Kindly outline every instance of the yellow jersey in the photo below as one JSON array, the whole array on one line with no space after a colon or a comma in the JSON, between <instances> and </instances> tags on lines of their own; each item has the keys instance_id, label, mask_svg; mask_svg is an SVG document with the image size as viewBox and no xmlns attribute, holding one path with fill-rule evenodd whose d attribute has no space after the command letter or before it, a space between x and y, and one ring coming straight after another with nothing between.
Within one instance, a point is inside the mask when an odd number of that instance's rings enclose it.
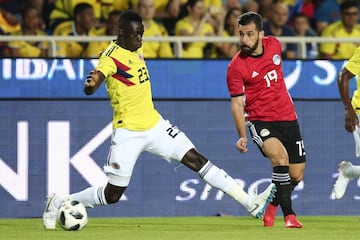
<instances>
[{"instance_id":1,"label":"yellow jersey","mask_svg":"<svg viewBox=\"0 0 360 240\"><path fill-rule=\"evenodd\" d=\"M95 41L93 42L89 42L86 53L85 54L87 58L98 58L101 54L109 45L110 41ZM107 35L106 35L106 31L105 27L101 27L103 28L96 29L96 35L99 36L109 36ZM114 36L114 40L116 37L117 36Z\"/></svg>"},{"instance_id":2,"label":"yellow jersey","mask_svg":"<svg viewBox=\"0 0 360 240\"><path fill-rule=\"evenodd\" d=\"M21 30L21 26L20 23L15 24L17 25L12 25L8 23L8 22L3 15L2 11L1 13L0 11L0 30L7 34L8 33L14 33Z\"/></svg>"},{"instance_id":3,"label":"yellow jersey","mask_svg":"<svg viewBox=\"0 0 360 240\"><path fill-rule=\"evenodd\" d=\"M130 0L114 0L113 5L112 3L113 9L114 10L120 10L118 11L129 9L130 7Z\"/></svg>"},{"instance_id":4,"label":"yellow jersey","mask_svg":"<svg viewBox=\"0 0 360 240\"><path fill-rule=\"evenodd\" d=\"M150 77L143 55L143 51L142 47L136 51L132 52L121 47L113 41L109 44L108 48L104 51L99 60L96 70L101 72L105 77L106 87L113 111L113 128L124 128L135 131L141 131L151 129L160 119L160 115L154 107L151 90Z\"/></svg>"},{"instance_id":5,"label":"yellow jersey","mask_svg":"<svg viewBox=\"0 0 360 240\"><path fill-rule=\"evenodd\" d=\"M160 12L165 11L166 5L167 5L169 0L157 0L153 2L155 3L154 4L155 10ZM133 8L137 9L138 7L138 0L129 0L130 3L132 7Z\"/></svg>"},{"instance_id":6,"label":"yellow jersey","mask_svg":"<svg viewBox=\"0 0 360 240\"><path fill-rule=\"evenodd\" d=\"M321 35L323 37L331 37L335 38L348 37L354 37L354 43L350 42L336 43L337 42L329 43L320 43L320 52L333 55L333 59L349 59L352 55L355 50L359 45L357 42L360 35L360 24L356 24L353 29L351 33L349 33L344 29L341 19L325 28Z\"/></svg>"},{"instance_id":7,"label":"yellow jersey","mask_svg":"<svg viewBox=\"0 0 360 240\"><path fill-rule=\"evenodd\" d=\"M111 7L114 2L114 0L56 0L55 5L49 16L50 19L73 19L74 13L74 9L77 4L85 2L86 3L90 4L93 8L95 16L98 19L104 18L104 16L103 9L109 7L110 5Z\"/></svg>"},{"instance_id":8,"label":"yellow jersey","mask_svg":"<svg viewBox=\"0 0 360 240\"><path fill-rule=\"evenodd\" d=\"M64 42L57 42L57 51L56 55L57 57L80 58L78 57L91 58L98 57L100 52L105 49L104 43L100 42L99 43L68 41ZM75 30L74 21L67 21L58 25L54 31L54 36L78 36ZM94 28L89 31L87 36L98 36L98 31Z\"/></svg>"},{"instance_id":9,"label":"yellow jersey","mask_svg":"<svg viewBox=\"0 0 360 240\"><path fill-rule=\"evenodd\" d=\"M350 72L355 75L358 76L359 76L360 72L360 47L358 47L355 51L353 55L345 65L344 67ZM352 105L354 109L357 114L360 114L360 83L358 78L357 80L357 87L353 94L352 101Z\"/></svg>"},{"instance_id":10,"label":"yellow jersey","mask_svg":"<svg viewBox=\"0 0 360 240\"><path fill-rule=\"evenodd\" d=\"M203 52L206 45L206 42L196 42L192 43L186 43L186 44L183 49L182 53L182 57L185 58L203 58L204 55ZM194 27L191 23L189 17L184 17L177 22L175 26L175 35L180 36L180 32L184 30L186 30L191 33L195 31ZM200 36L214 35L214 31L212 26L208 23L205 23L200 31L199 37Z\"/></svg>"},{"instance_id":11,"label":"yellow jersey","mask_svg":"<svg viewBox=\"0 0 360 240\"><path fill-rule=\"evenodd\" d=\"M11 41L7 44L9 48L15 48L19 50L19 53L20 57L40 57L41 51L44 50L48 49L48 42L46 41L31 42L27 41ZM46 36L45 32L44 32L40 30L36 30L36 36ZM14 35L23 36L24 39L26 39L26 35L23 35L22 31L21 30L11 35Z\"/></svg>"},{"instance_id":12,"label":"yellow jersey","mask_svg":"<svg viewBox=\"0 0 360 240\"><path fill-rule=\"evenodd\" d=\"M219 7L219 8L223 6L223 4L221 0L204 0L204 3L206 8L211 7Z\"/></svg>"},{"instance_id":13,"label":"yellow jersey","mask_svg":"<svg viewBox=\"0 0 360 240\"><path fill-rule=\"evenodd\" d=\"M173 53L169 42L144 42L143 44L144 56L146 58L174 58ZM150 20L149 27L146 27L144 33L143 37L155 37L168 36L166 29L160 24L154 21L155 20Z\"/></svg>"}]
</instances>

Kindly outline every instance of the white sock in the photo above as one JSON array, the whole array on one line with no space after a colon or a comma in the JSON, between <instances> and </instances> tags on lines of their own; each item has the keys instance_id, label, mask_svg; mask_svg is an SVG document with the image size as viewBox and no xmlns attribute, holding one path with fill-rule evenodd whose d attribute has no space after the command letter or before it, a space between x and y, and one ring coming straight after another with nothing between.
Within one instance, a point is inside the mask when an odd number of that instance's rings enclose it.
<instances>
[{"instance_id":1,"label":"white sock","mask_svg":"<svg viewBox=\"0 0 360 240\"><path fill-rule=\"evenodd\" d=\"M211 186L221 190L238 202L242 205L248 210L250 207L251 199L249 195L243 190L237 182L222 169L220 169L209 161L198 171L201 178L202 178Z\"/></svg>"},{"instance_id":2,"label":"white sock","mask_svg":"<svg viewBox=\"0 0 360 240\"><path fill-rule=\"evenodd\" d=\"M100 205L107 205L107 202L105 198L104 191L104 187L90 187L82 191L72 194L71 193L71 198L72 200L76 200L82 203L87 207L92 207Z\"/></svg>"},{"instance_id":3,"label":"white sock","mask_svg":"<svg viewBox=\"0 0 360 240\"><path fill-rule=\"evenodd\" d=\"M344 175L349 178L351 178L360 177L360 166L352 165L348 166L347 166L342 170L344 171Z\"/></svg>"}]
</instances>

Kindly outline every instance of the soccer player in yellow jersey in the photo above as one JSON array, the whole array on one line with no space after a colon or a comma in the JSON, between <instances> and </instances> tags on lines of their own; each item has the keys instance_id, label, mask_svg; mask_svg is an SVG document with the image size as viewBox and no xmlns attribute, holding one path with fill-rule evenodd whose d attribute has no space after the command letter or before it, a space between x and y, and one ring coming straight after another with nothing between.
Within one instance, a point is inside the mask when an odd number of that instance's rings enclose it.
<instances>
[{"instance_id":1,"label":"soccer player in yellow jersey","mask_svg":"<svg viewBox=\"0 0 360 240\"><path fill-rule=\"evenodd\" d=\"M132 10L125 10L120 14L118 36L101 55L97 66L86 78L83 91L88 95L93 94L104 80L113 110L113 130L110 150L104 169L108 176L108 182L106 186L94 186L68 196L60 196L54 193L47 196L43 220L44 226L49 229L55 228L56 215L63 200L69 198L81 202L88 207L117 203L129 184L135 165L140 154L144 151L157 155L170 162L175 161L180 162L195 172L210 185L223 191L247 209L252 216L261 218L266 207L273 197L275 189L274 184L270 184L264 192L253 197L247 194L237 182L223 170L219 168L196 150L190 139L180 130L162 117L154 107L151 90L150 77L142 52L142 38L144 31L142 19L138 13Z\"/></svg>"},{"instance_id":2,"label":"soccer player in yellow jersey","mask_svg":"<svg viewBox=\"0 0 360 240\"><path fill-rule=\"evenodd\" d=\"M340 72L338 79L338 85L339 91L345 110L345 128L348 132L353 133L355 143L355 147L356 157L360 157L360 130L359 126L360 110L360 81L357 79L357 88L354 92L351 100L349 90L349 81L355 77L360 75L360 46L355 51L353 55L350 59L345 65ZM349 182L353 178L360 177L360 166L354 166L351 162L347 161L342 161L339 165L338 173L338 177L334 185L333 190L336 199L341 199L344 195Z\"/></svg>"}]
</instances>

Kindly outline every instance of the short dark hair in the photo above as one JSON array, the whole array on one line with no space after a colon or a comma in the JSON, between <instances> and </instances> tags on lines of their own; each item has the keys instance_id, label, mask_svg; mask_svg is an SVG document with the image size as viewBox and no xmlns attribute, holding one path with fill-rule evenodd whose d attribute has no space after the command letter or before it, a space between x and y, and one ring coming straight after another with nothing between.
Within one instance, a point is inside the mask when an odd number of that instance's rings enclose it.
<instances>
[{"instance_id":1,"label":"short dark hair","mask_svg":"<svg viewBox=\"0 0 360 240\"><path fill-rule=\"evenodd\" d=\"M91 5L87 3L83 2L78 4L74 7L74 17L82 12L87 9L93 9L92 5Z\"/></svg>"},{"instance_id":2,"label":"short dark hair","mask_svg":"<svg viewBox=\"0 0 360 240\"><path fill-rule=\"evenodd\" d=\"M357 2L358 1L349 0L345 0L347 1L342 2L339 7L340 11L341 12L348 9L353 7L357 7L358 8L359 6Z\"/></svg>"},{"instance_id":3,"label":"short dark hair","mask_svg":"<svg viewBox=\"0 0 360 240\"><path fill-rule=\"evenodd\" d=\"M142 23L142 19L140 15L135 11L130 9L126 10L125 10L120 13L119 21L118 26L120 28L124 28L124 26L128 23L133 21L136 22Z\"/></svg>"},{"instance_id":4,"label":"short dark hair","mask_svg":"<svg viewBox=\"0 0 360 240\"><path fill-rule=\"evenodd\" d=\"M256 29L259 31L263 30L263 20L260 14L259 14L255 12L250 11L250 12L243 13L243 14L239 16L238 20L238 24L241 25L247 25L253 22L256 26Z\"/></svg>"}]
</instances>

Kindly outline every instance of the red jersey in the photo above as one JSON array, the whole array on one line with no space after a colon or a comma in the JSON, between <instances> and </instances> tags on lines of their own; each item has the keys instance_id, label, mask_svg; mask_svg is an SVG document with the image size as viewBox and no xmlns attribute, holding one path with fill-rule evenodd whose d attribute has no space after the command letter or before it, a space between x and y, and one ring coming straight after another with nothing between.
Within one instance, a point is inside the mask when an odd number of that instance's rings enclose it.
<instances>
[{"instance_id":1,"label":"red jersey","mask_svg":"<svg viewBox=\"0 0 360 240\"><path fill-rule=\"evenodd\" d=\"M227 74L227 83L229 92L232 97L244 95L245 99L245 109L246 117L250 120L259 120L267 122L280 121L292 121L297 119L293 102L287 90L282 70L281 47L280 41L271 36L263 37L263 54L256 56L242 56L239 51L228 65Z\"/></svg>"}]
</instances>

